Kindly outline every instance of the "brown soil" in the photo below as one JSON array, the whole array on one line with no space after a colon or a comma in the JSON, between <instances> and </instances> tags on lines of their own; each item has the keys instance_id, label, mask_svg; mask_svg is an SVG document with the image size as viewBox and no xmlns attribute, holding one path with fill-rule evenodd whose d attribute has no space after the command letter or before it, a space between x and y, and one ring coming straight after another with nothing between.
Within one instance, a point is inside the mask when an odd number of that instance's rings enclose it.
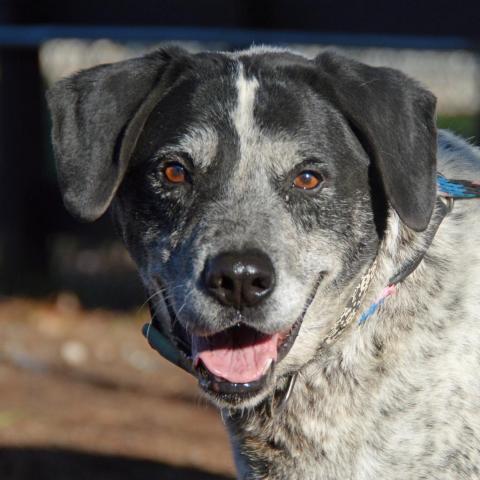
<instances>
[{"instance_id":1,"label":"brown soil","mask_svg":"<svg viewBox=\"0 0 480 480\"><path fill-rule=\"evenodd\" d=\"M74 296L64 294L49 303L18 299L0 301L0 479L5 480L20 480L139 479L144 478L167 479L232 479L234 469L227 436L217 412L201 398L194 379L168 363L150 349L140 333L141 325L149 319L145 309L129 315L103 311L84 311Z\"/></svg>"}]
</instances>

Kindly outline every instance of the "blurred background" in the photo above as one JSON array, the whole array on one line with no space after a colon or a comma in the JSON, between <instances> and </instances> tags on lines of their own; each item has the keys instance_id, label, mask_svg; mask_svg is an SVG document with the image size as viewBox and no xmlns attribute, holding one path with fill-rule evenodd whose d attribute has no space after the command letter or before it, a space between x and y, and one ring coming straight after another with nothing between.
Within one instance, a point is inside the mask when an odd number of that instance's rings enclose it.
<instances>
[{"instance_id":1,"label":"blurred background","mask_svg":"<svg viewBox=\"0 0 480 480\"><path fill-rule=\"evenodd\" d=\"M141 338L140 327L148 318L143 292L130 258L115 236L108 214L95 224L78 224L65 213L56 183L55 169L49 138L49 121L44 98L45 91L53 82L80 69L137 56L168 43L176 43L191 51L243 49L253 44L286 45L311 57L329 47L368 64L397 67L422 82L438 96L438 126L457 132L478 145L480 137L480 3L466 0L457 6L446 0L401 1L265 0L0 0L0 479L133 479L146 477L168 479L232 479L233 465L227 438L218 414L199 397L193 380L158 357Z\"/></svg>"}]
</instances>

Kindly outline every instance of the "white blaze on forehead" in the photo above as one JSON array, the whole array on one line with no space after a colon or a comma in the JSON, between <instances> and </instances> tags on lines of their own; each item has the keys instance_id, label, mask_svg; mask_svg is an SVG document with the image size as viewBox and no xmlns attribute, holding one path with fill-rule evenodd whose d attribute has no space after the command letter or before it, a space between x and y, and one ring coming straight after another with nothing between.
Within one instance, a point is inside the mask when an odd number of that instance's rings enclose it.
<instances>
[{"instance_id":1,"label":"white blaze on forehead","mask_svg":"<svg viewBox=\"0 0 480 480\"><path fill-rule=\"evenodd\" d=\"M247 164L252 152L254 145L258 140L259 134L258 129L255 128L254 113L255 100L256 92L259 86L258 80L254 77L246 79L244 71L243 65L239 63L238 76L236 81L237 97L236 107L232 113L232 121L238 137L240 145L240 154L239 169L242 170Z\"/></svg>"},{"instance_id":2,"label":"white blaze on forehead","mask_svg":"<svg viewBox=\"0 0 480 480\"><path fill-rule=\"evenodd\" d=\"M254 127L254 106L256 90L259 88L259 81L254 77L247 79L245 76L243 66L240 64L238 75L236 82L237 94L237 104L232 116L234 124L240 139L244 138L245 133L251 133L251 131Z\"/></svg>"}]
</instances>

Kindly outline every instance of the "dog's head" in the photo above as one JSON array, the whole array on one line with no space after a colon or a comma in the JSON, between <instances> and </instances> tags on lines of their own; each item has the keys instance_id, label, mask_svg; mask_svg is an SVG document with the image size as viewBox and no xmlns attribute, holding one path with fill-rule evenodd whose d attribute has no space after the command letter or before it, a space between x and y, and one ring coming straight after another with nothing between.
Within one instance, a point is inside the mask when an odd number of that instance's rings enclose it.
<instances>
[{"instance_id":1,"label":"dog's head","mask_svg":"<svg viewBox=\"0 0 480 480\"><path fill-rule=\"evenodd\" d=\"M298 369L313 356L324 333L335 320L328 305L336 304L344 288L358 278L375 256L390 207L411 230L423 230L429 222L435 199L435 154L434 97L400 72L384 68L373 68L327 52L312 60L285 51L260 49L236 53L208 53L191 55L180 49L167 49L136 59L86 70L53 86L48 97L53 119L53 141L65 203L71 212L82 219L95 220L111 205L120 232L138 266L154 307L164 299L172 315L161 320L179 349L192 359L203 387L220 405L244 407L260 402L274 387L279 378Z\"/></svg>"}]
</instances>

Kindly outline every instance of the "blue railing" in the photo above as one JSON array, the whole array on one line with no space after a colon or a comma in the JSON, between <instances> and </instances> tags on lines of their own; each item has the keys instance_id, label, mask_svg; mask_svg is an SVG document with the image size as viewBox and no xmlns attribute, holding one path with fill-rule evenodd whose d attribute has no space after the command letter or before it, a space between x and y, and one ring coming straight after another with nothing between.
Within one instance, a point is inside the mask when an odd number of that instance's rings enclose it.
<instances>
[{"instance_id":1,"label":"blue railing","mask_svg":"<svg viewBox=\"0 0 480 480\"><path fill-rule=\"evenodd\" d=\"M234 47L242 47L254 44L317 44L346 46L433 49L437 50L448 49L477 49L479 45L466 37L458 36L383 35L373 34L330 33L309 31L221 28L185 27L169 27L165 26L151 27L128 26L34 25L30 26L22 25L2 25L0 29L0 46L27 47L34 47L48 40L56 38L67 38L94 39L107 38L118 41L137 41L146 42L169 41L194 41L218 43L224 43Z\"/></svg>"}]
</instances>

